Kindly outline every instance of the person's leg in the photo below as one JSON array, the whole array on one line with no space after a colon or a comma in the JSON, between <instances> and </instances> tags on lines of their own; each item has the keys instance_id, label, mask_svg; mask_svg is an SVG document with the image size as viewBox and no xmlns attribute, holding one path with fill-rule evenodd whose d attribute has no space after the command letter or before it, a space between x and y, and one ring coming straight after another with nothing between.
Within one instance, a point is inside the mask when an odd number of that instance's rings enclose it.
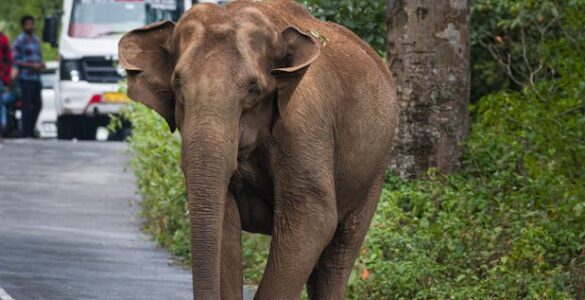
<instances>
[{"instance_id":1,"label":"person's leg","mask_svg":"<svg viewBox=\"0 0 585 300\"><path fill-rule=\"evenodd\" d=\"M2 100L0 104L2 107L3 112L1 113L0 114L1 121L4 126L3 128L6 134L6 132L9 128L9 105L10 105L14 102L15 102L16 98L12 91L6 91L6 89L4 93L2 96Z\"/></svg>"},{"instance_id":2,"label":"person's leg","mask_svg":"<svg viewBox=\"0 0 585 300\"><path fill-rule=\"evenodd\" d=\"M3 134L6 129L7 125L6 108L4 104L2 103L0 103L0 134Z\"/></svg>"},{"instance_id":3,"label":"person's leg","mask_svg":"<svg viewBox=\"0 0 585 300\"><path fill-rule=\"evenodd\" d=\"M7 127L7 110L6 106L3 102L3 99L1 99L0 102L0 132L3 134ZM4 96L1 97L4 98Z\"/></svg>"},{"instance_id":4,"label":"person's leg","mask_svg":"<svg viewBox=\"0 0 585 300\"><path fill-rule=\"evenodd\" d=\"M30 130L31 136L34 136L34 133L39 115L42 108L42 96L41 94L42 90L42 86L40 81L38 81L34 83L34 85L32 99L32 121L31 126L32 126Z\"/></svg>"},{"instance_id":5,"label":"person's leg","mask_svg":"<svg viewBox=\"0 0 585 300\"><path fill-rule=\"evenodd\" d=\"M6 96L4 92L3 82L0 79L0 135L3 134L7 124L6 111L5 96Z\"/></svg>"},{"instance_id":6,"label":"person's leg","mask_svg":"<svg viewBox=\"0 0 585 300\"><path fill-rule=\"evenodd\" d=\"M28 137L32 136L32 128L34 128L34 125L31 125L33 120L33 95L34 93L32 85L30 81L20 80L19 82L21 90L22 100L22 137Z\"/></svg>"}]
</instances>

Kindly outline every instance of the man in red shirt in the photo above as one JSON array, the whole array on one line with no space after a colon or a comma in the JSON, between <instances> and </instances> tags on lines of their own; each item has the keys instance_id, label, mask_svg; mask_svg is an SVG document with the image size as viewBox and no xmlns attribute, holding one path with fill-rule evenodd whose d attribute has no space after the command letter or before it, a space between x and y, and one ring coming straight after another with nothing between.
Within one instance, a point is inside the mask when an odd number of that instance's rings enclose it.
<instances>
[{"instance_id":1,"label":"man in red shirt","mask_svg":"<svg viewBox=\"0 0 585 300\"><path fill-rule=\"evenodd\" d=\"M8 37L2 32L0 32L0 78L2 81L4 86L8 86L10 82L11 78L12 64L12 54L10 45Z\"/></svg>"},{"instance_id":2,"label":"man in red shirt","mask_svg":"<svg viewBox=\"0 0 585 300\"><path fill-rule=\"evenodd\" d=\"M7 118L7 113L5 104L5 100L11 81L11 76L13 60L11 49L8 37L4 33L0 31L0 134L6 128Z\"/></svg>"}]
</instances>

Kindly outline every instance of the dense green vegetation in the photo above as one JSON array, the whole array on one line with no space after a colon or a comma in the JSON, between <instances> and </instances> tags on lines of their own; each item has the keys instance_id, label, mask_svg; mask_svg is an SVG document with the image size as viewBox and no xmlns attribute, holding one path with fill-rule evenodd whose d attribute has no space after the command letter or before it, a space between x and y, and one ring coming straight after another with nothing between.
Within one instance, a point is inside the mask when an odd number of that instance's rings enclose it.
<instances>
[{"instance_id":1,"label":"dense green vegetation","mask_svg":"<svg viewBox=\"0 0 585 300\"><path fill-rule=\"evenodd\" d=\"M467 142L463 168L456 174L446 175L430 170L427 176L413 181L402 181L389 171L385 189L371 228L351 278L348 298L357 299L585 299L585 48L585 2L576 0L550 1L475 0L473 4L472 34L473 68L476 103L472 108L473 124ZM147 229L160 244L170 248L173 253L188 260L189 254L186 197L183 178L178 166L180 137L170 134L163 120L143 107L136 104L127 114L134 124L134 135L129 142L133 155L132 165L137 177ZM345 22L379 49L383 49L383 8L378 5L374 12L359 6L360 1L316 1L309 1L314 13L326 19ZM246 282L259 282L269 240L265 237L246 235L243 240Z\"/></svg>"}]
</instances>

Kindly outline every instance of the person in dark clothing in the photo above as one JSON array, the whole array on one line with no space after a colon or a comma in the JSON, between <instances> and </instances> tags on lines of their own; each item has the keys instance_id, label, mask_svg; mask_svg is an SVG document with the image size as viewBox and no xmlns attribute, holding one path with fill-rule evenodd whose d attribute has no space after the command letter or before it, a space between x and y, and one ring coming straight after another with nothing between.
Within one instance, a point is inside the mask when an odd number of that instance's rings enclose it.
<instances>
[{"instance_id":1,"label":"person in dark clothing","mask_svg":"<svg viewBox=\"0 0 585 300\"><path fill-rule=\"evenodd\" d=\"M22 106L23 137L33 137L35 125L41 110L42 103L41 98L41 90L40 73L45 67L42 56L40 40L34 34L35 23L33 16L25 16L21 18L21 24L23 31L16 39L13 45L14 64L18 69L18 81L21 90Z\"/></svg>"}]
</instances>

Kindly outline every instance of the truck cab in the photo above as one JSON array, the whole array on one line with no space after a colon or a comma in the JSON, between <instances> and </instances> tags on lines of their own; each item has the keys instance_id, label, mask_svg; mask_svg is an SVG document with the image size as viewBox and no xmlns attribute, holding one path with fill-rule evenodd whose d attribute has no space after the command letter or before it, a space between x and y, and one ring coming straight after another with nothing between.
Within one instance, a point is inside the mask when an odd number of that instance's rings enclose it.
<instances>
[{"instance_id":1,"label":"truck cab","mask_svg":"<svg viewBox=\"0 0 585 300\"><path fill-rule=\"evenodd\" d=\"M128 98L118 91L125 76L124 69L118 65L118 41L125 32L163 19L177 21L184 12L192 6L192 0L64 0L58 44L60 58L55 87L58 139L95 139L97 127L106 126L109 121L109 114L116 114L128 103ZM51 34L43 33L44 40L51 39ZM56 34L56 20L52 27ZM54 46L57 39L54 33Z\"/></svg>"}]
</instances>

